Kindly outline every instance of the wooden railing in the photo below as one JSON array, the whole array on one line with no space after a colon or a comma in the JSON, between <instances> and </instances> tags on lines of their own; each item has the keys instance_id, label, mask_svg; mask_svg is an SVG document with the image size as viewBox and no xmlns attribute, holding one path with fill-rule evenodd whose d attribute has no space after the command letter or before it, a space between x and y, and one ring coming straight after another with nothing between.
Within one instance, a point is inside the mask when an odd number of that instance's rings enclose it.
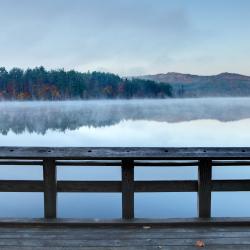
<instances>
[{"instance_id":1,"label":"wooden railing","mask_svg":"<svg viewBox=\"0 0 250 250\"><path fill-rule=\"evenodd\" d=\"M212 180L212 167L223 166L250 166L250 148L54 148L0 147L0 165L26 165L43 166L43 181L35 180L0 180L0 192L44 192L44 212L45 218L56 218L57 214L57 192L118 192L122 193L122 215L123 219L134 219L134 192L197 192L198 196L198 217L203 218L211 218L211 192L230 191L250 191L250 180ZM59 166L112 166L121 167L121 181L67 181L57 180L56 171ZM166 180L134 181L134 167L150 167L162 167L197 166L198 174L198 180Z\"/></svg>"}]
</instances>

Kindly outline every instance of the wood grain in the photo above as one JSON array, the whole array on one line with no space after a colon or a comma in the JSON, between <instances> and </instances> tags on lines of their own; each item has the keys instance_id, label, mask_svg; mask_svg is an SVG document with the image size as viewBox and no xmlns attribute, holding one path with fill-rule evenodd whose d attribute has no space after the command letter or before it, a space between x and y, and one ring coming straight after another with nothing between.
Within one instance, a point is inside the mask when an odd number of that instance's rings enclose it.
<instances>
[{"instance_id":1,"label":"wood grain","mask_svg":"<svg viewBox=\"0 0 250 250\"><path fill-rule=\"evenodd\" d=\"M208 158L215 160L217 159L222 160L231 160L229 159L238 160L246 159L250 160L250 148L231 147L215 148L217 147L203 148L198 147L194 148L178 148L144 147L139 148L137 147L96 147L92 148L80 147L8 147L0 147L0 159L41 159L45 158L75 160L87 160L91 159L106 160L120 160L125 158L141 160L143 159L150 160L156 159L171 160L194 160Z\"/></svg>"},{"instance_id":2,"label":"wood grain","mask_svg":"<svg viewBox=\"0 0 250 250\"><path fill-rule=\"evenodd\" d=\"M55 160L51 159L45 159L43 163L43 167L44 185L44 212L45 218L56 218L57 210L57 186L56 173L56 169Z\"/></svg>"}]
</instances>

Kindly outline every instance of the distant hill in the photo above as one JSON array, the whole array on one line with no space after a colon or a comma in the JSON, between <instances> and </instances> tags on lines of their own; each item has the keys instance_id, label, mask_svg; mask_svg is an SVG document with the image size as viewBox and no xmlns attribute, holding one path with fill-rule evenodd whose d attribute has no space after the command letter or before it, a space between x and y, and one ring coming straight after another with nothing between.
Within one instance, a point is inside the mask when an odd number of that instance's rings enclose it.
<instances>
[{"instance_id":1,"label":"distant hill","mask_svg":"<svg viewBox=\"0 0 250 250\"><path fill-rule=\"evenodd\" d=\"M19 68L15 68L8 70L4 67L0 67L0 101L9 100L60 100L105 99L127 99L142 98L199 97L226 97L224 96L237 97L250 96L250 77L238 74L226 73L210 76L204 76L176 73L159 74L125 78L111 73L97 72L78 72L74 70L65 71L64 69L52 70L46 70L43 66L24 70Z\"/></svg>"},{"instance_id":2,"label":"distant hill","mask_svg":"<svg viewBox=\"0 0 250 250\"><path fill-rule=\"evenodd\" d=\"M214 96L250 96L250 76L243 75L231 73L222 73L217 75L207 76L194 75L188 74L184 74L171 72L166 74L161 74L140 76L134 77L141 79L155 81L159 83L167 83L172 86L173 96L180 97L191 97Z\"/></svg>"}]
</instances>

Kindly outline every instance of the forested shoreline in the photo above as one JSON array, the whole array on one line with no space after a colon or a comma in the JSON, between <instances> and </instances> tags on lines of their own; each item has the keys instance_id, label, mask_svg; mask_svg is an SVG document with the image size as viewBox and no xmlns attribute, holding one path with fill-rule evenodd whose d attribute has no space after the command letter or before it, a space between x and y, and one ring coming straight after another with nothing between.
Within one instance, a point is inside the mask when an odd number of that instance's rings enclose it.
<instances>
[{"instance_id":1,"label":"forested shoreline","mask_svg":"<svg viewBox=\"0 0 250 250\"><path fill-rule=\"evenodd\" d=\"M170 85L165 83L157 83L151 80L131 79L122 78L115 74L99 72L91 72L83 73L73 70L65 71L64 69L54 70L47 70L43 67L38 67L31 69L23 70L19 68L14 68L8 71L5 67L0 67L0 100L60 100L95 99L110 99L123 98L127 99L136 98L164 98L172 96L172 89Z\"/></svg>"}]
</instances>

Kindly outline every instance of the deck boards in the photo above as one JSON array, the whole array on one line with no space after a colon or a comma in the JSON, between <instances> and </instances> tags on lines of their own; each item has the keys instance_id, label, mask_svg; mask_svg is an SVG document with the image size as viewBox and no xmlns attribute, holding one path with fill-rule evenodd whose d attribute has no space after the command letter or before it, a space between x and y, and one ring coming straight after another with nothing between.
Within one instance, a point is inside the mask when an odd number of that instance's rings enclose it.
<instances>
[{"instance_id":1,"label":"deck boards","mask_svg":"<svg viewBox=\"0 0 250 250\"><path fill-rule=\"evenodd\" d=\"M168 226L162 227L125 226L117 227L108 226L102 227L76 227L63 226L59 227L41 226L27 226L23 227L16 227L0 226L0 249L33 249L37 250L42 249L81 249L85 250L90 249L105 250L103 249L118 250L126 249L130 250L139 249L145 250L152 249L159 249L172 250L182 249L187 250L200 248L195 246L197 240L202 240L205 244L205 249L246 249L250 249L250 226L210 226L206 226L199 227L195 226L189 227L172 227Z\"/></svg>"},{"instance_id":2,"label":"deck boards","mask_svg":"<svg viewBox=\"0 0 250 250\"><path fill-rule=\"evenodd\" d=\"M157 249L174 250L181 249L185 250L198 249L195 245L198 239L204 241L206 249L216 250L231 249L250 249L250 218L210 218L211 196L212 191L250 191L250 179L238 180L211 180L211 174L212 166L250 166L250 148L54 148L0 147L0 165L44 165L44 180L0 180L0 192L44 192L45 215L46 219L16 219L4 218L0 219L0 249L25 249L29 250L50 249L56 250L74 249L121 250L125 249L132 250L139 249L146 250ZM93 219L56 219L56 192L122 192L123 216L124 220L118 219L109 221ZM198 192L200 205L199 218L151 220L143 219L133 219L133 212L134 192ZM122 178L118 181L88 181L56 180L56 166L76 166L115 166L122 167ZM183 166L199 166L199 180L148 180L134 181L134 166Z\"/></svg>"}]
</instances>

